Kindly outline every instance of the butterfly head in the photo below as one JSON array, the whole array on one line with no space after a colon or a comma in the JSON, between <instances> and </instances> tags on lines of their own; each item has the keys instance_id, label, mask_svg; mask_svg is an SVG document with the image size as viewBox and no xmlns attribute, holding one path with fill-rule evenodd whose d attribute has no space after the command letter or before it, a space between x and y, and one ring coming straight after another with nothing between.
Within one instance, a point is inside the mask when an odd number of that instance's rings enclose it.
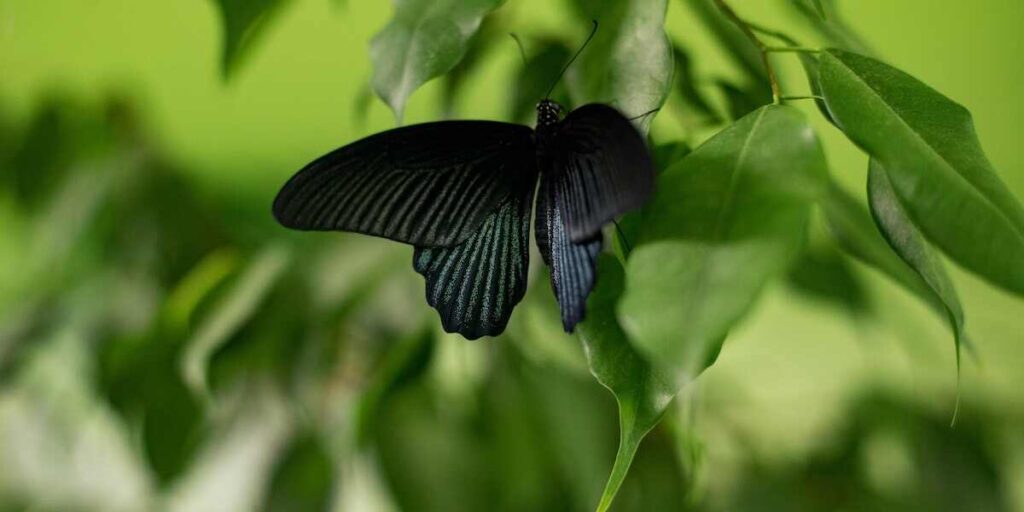
<instances>
[{"instance_id":1,"label":"butterfly head","mask_svg":"<svg viewBox=\"0 0 1024 512\"><path fill-rule=\"evenodd\" d=\"M564 111L563 107L556 102L549 99L543 99L537 105L537 127L551 126L557 124L562 118Z\"/></svg>"}]
</instances>

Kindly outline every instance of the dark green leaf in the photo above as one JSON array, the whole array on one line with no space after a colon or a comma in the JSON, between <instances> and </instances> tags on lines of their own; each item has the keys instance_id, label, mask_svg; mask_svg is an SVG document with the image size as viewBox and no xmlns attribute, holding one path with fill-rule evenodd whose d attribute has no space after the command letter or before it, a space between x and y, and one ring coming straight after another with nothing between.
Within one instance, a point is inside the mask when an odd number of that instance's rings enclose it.
<instances>
[{"instance_id":1,"label":"dark green leaf","mask_svg":"<svg viewBox=\"0 0 1024 512\"><path fill-rule=\"evenodd\" d=\"M232 76L245 54L253 47L254 43L276 13L288 0L214 0L220 10L223 30L222 43L221 71L225 79Z\"/></svg>"},{"instance_id":2,"label":"dark green leaf","mask_svg":"<svg viewBox=\"0 0 1024 512\"><path fill-rule=\"evenodd\" d=\"M859 201L834 183L830 183L827 195L822 200L821 207L830 232L839 245L843 250L864 263L878 270L945 316L945 308L927 285L891 248L879 232L869 211Z\"/></svg>"},{"instance_id":3,"label":"dark green leaf","mask_svg":"<svg viewBox=\"0 0 1024 512\"><path fill-rule=\"evenodd\" d=\"M796 261L789 273L788 278L789 283L794 289L811 297L835 303L846 308L853 314L861 314L869 310L869 299L862 283L843 254L828 246L821 247L809 247Z\"/></svg>"},{"instance_id":4,"label":"dark green leaf","mask_svg":"<svg viewBox=\"0 0 1024 512\"><path fill-rule=\"evenodd\" d=\"M569 72L569 91L576 105L592 102L609 103L629 117L640 116L662 106L670 91L674 65L671 46L663 28L667 9L667 0L600 0L574 3L581 18L597 20L600 26L593 40ZM654 115L648 115L636 120L637 125L645 131Z\"/></svg>"},{"instance_id":5,"label":"dark green leaf","mask_svg":"<svg viewBox=\"0 0 1024 512\"><path fill-rule=\"evenodd\" d=\"M762 61L760 51L754 43L730 20L723 15L712 0L686 0L691 8L701 21L711 32L734 60L743 70L749 79L759 87L768 91L768 97L771 97L767 74Z\"/></svg>"},{"instance_id":6,"label":"dark green leaf","mask_svg":"<svg viewBox=\"0 0 1024 512\"><path fill-rule=\"evenodd\" d=\"M740 87L724 80L718 80L717 84L724 94L727 103L730 119L737 120L745 116L763 106L772 102L772 97L770 88L766 88L756 85Z\"/></svg>"},{"instance_id":7,"label":"dark green leaf","mask_svg":"<svg viewBox=\"0 0 1024 512\"><path fill-rule=\"evenodd\" d=\"M262 507L263 512L314 511L325 511L330 502L335 476L334 463L323 441L313 432L304 434L293 440L275 470L269 485L269 493Z\"/></svg>"},{"instance_id":8,"label":"dark green leaf","mask_svg":"<svg viewBox=\"0 0 1024 512\"><path fill-rule=\"evenodd\" d=\"M571 50L558 40L543 40L538 43L539 49L531 53L522 69L517 73L513 87L512 98L510 106L509 119L515 122L530 123L534 121L536 103L542 99L562 68L571 57ZM563 82L559 82L552 94L552 98L564 105L568 104L564 90Z\"/></svg>"},{"instance_id":9,"label":"dark green leaf","mask_svg":"<svg viewBox=\"0 0 1024 512\"><path fill-rule=\"evenodd\" d=\"M651 360L672 366L683 379L693 378L716 351L729 329L744 316L765 284L788 267L803 245L811 202L823 191L826 165L818 139L800 112L788 106L766 106L722 131L669 170L660 175L656 195L644 209L641 236L627 264L627 289L619 308L619 318L633 343Z\"/></svg>"},{"instance_id":10,"label":"dark green leaf","mask_svg":"<svg viewBox=\"0 0 1024 512\"><path fill-rule=\"evenodd\" d=\"M674 379L655 368L634 350L616 319L615 308L623 290L623 269L616 259L606 254L601 256L598 267L600 278L588 301L588 318L579 327L579 335L584 346L591 372L598 381L612 392L618 404L619 412L620 442L614 465L597 510L603 511L608 509L627 473L637 449L644 436L658 423L672 400L677 390Z\"/></svg>"},{"instance_id":11,"label":"dark green leaf","mask_svg":"<svg viewBox=\"0 0 1024 512\"><path fill-rule=\"evenodd\" d=\"M870 58L839 50L830 50L821 56L821 84L828 106L841 129L884 167L908 217L924 236L966 268L1015 293L1024 295L1024 208L1000 180L981 148L968 111L916 79L894 68Z\"/></svg>"},{"instance_id":12,"label":"dark green leaf","mask_svg":"<svg viewBox=\"0 0 1024 512\"><path fill-rule=\"evenodd\" d=\"M393 17L389 24L372 39L370 48L374 69L372 82L375 91L393 110L400 123L402 118L407 99L416 89L428 81L449 71L457 65L467 51L467 43L477 31L484 17L501 4L502 0L397 0Z\"/></svg>"},{"instance_id":13,"label":"dark green leaf","mask_svg":"<svg viewBox=\"0 0 1024 512\"><path fill-rule=\"evenodd\" d=\"M871 55L872 52L864 41L843 19L836 4L837 0L793 0L792 5L803 14L813 28L831 45L848 50Z\"/></svg>"},{"instance_id":14,"label":"dark green leaf","mask_svg":"<svg viewBox=\"0 0 1024 512\"><path fill-rule=\"evenodd\" d=\"M721 121L720 117L696 85L696 77L689 54L680 46L674 44L673 49L675 68L673 80L674 88L679 94L683 107L681 114L685 126L696 127Z\"/></svg>"},{"instance_id":15,"label":"dark green leaf","mask_svg":"<svg viewBox=\"0 0 1024 512\"><path fill-rule=\"evenodd\" d=\"M924 281L933 293L942 302L953 331L958 363L960 349L965 340L964 317L957 293L940 260L908 217L896 193L886 170L876 161L872 160L869 166L868 185L868 197L872 214L879 229L893 249Z\"/></svg>"}]
</instances>

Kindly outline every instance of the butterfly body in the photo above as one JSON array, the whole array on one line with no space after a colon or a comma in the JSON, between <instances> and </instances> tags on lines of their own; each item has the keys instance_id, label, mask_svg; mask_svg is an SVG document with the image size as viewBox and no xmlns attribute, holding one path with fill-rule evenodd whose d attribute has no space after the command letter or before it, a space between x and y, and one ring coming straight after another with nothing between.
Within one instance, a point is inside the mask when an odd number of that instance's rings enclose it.
<instances>
[{"instance_id":1,"label":"butterfly body","mask_svg":"<svg viewBox=\"0 0 1024 512\"><path fill-rule=\"evenodd\" d=\"M589 104L564 115L564 109L552 100L538 102L536 130L515 124L486 121L446 121L395 128L357 141L313 161L291 178L274 199L273 214L281 224L292 229L353 231L414 245L413 268L425 277L427 302L439 311L443 328L471 339L502 333L514 307L525 295L531 210L535 210L536 240L544 261L551 269L551 280L567 333L584 317L586 297L594 286L596 258L602 247L602 226L623 213L639 206L653 193L654 171L643 139L626 117L607 105Z\"/></svg>"}]
</instances>

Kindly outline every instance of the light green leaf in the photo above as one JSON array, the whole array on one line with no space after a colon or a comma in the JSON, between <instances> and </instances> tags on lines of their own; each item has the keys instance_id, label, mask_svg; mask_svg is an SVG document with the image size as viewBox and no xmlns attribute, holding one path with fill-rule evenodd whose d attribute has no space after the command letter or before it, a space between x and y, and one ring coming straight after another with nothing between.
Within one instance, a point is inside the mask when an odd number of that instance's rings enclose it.
<instances>
[{"instance_id":1,"label":"light green leaf","mask_svg":"<svg viewBox=\"0 0 1024 512\"><path fill-rule=\"evenodd\" d=\"M910 219L923 235L961 265L994 283L1018 294L1024 294L1024 209L1001 181L982 150L967 110L904 72L867 57L839 50L829 50L821 55L821 84L829 109L841 129L885 168L896 194Z\"/></svg>"},{"instance_id":2,"label":"light green leaf","mask_svg":"<svg viewBox=\"0 0 1024 512\"><path fill-rule=\"evenodd\" d=\"M674 379L651 365L634 350L616 319L615 308L623 289L623 269L614 257L604 253L599 260L598 268L600 277L587 305L588 319L579 326L579 335L584 347L591 372L597 380L615 396L619 410L620 443L613 468L597 510L607 510L624 480L640 442L651 429L658 424L677 391Z\"/></svg>"},{"instance_id":3,"label":"light green leaf","mask_svg":"<svg viewBox=\"0 0 1024 512\"><path fill-rule=\"evenodd\" d=\"M958 366L961 347L965 340L964 317L957 293L943 266L942 262L910 220L897 195L887 172L877 161L873 160L869 166L868 185L868 195L871 212L879 229L893 249L924 281L935 296L941 301L953 330Z\"/></svg>"},{"instance_id":4,"label":"light green leaf","mask_svg":"<svg viewBox=\"0 0 1024 512\"><path fill-rule=\"evenodd\" d=\"M664 29L668 0L602 0L598 1L576 2L577 10L586 18L597 20L600 26L593 40L570 71L569 92L576 105L592 102L609 103L629 117L639 116L661 107L670 92L674 66L671 46ZM636 120L638 127L645 132L654 115L648 115Z\"/></svg>"},{"instance_id":5,"label":"light green leaf","mask_svg":"<svg viewBox=\"0 0 1024 512\"><path fill-rule=\"evenodd\" d=\"M447 72L456 66L466 53L469 40L477 31L484 17L501 4L503 0L395 0L393 20L371 40L370 49L374 70L372 82L375 91L393 110L400 123L408 97L419 87L428 81Z\"/></svg>"},{"instance_id":6,"label":"light green leaf","mask_svg":"<svg viewBox=\"0 0 1024 512\"><path fill-rule=\"evenodd\" d=\"M271 19L288 0L213 0L220 9L223 29L223 41L221 63L222 76L227 79L232 76L245 54L252 48L254 43Z\"/></svg>"},{"instance_id":7,"label":"light green leaf","mask_svg":"<svg viewBox=\"0 0 1024 512\"><path fill-rule=\"evenodd\" d=\"M643 211L644 219L639 241L627 265L627 289L618 311L620 320L631 341L651 360L670 365L683 380L694 378L733 325L743 317L767 282L787 269L803 245L811 202L823 191L826 165L819 141L801 113L788 106L766 106L733 124L705 143L678 164L660 175L656 195Z\"/></svg>"}]
</instances>

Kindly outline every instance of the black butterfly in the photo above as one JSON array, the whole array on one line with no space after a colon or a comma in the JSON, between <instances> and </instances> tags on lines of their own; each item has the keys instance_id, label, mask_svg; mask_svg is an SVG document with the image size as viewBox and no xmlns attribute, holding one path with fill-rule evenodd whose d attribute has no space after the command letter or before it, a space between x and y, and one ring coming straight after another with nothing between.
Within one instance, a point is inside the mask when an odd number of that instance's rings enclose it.
<instances>
[{"instance_id":1,"label":"black butterfly","mask_svg":"<svg viewBox=\"0 0 1024 512\"><path fill-rule=\"evenodd\" d=\"M426 301L439 311L444 329L472 339L502 333L514 307L525 295L529 250L530 211L537 191L535 236L542 256L551 271L551 280L567 333L584 318L586 299L594 285L596 259L602 247L602 226L620 215L643 204L653 192L655 174L644 139L625 116L606 104L586 104L563 117L564 108L547 98L537 104L537 130L522 125L488 121L442 121L402 127L378 133L338 149L308 164L287 182L274 200L273 215L283 226L301 230L343 230L377 236L415 245L413 268L426 278Z\"/></svg>"}]
</instances>

